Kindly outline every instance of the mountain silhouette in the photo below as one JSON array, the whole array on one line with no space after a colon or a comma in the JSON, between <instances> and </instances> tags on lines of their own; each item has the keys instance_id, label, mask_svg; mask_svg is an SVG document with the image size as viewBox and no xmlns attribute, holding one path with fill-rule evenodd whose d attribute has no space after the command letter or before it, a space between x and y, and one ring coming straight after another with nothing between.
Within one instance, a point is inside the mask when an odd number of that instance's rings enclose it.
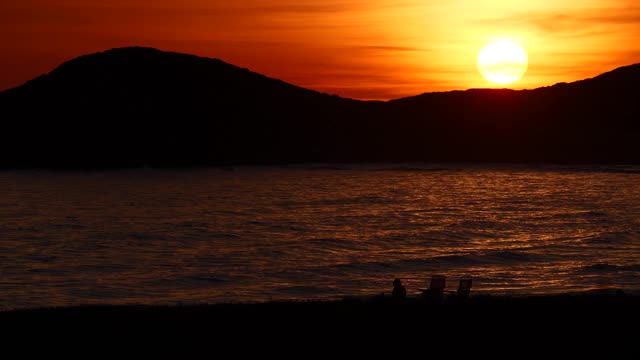
<instances>
[{"instance_id":1,"label":"mountain silhouette","mask_svg":"<svg viewBox=\"0 0 640 360\"><path fill-rule=\"evenodd\" d=\"M623 67L590 79L530 90L486 89L432 93L388 101L358 101L305 89L212 59L139 47L114 49L77 58L21 86L0 93L3 124L0 168L85 168L190 166L316 162L376 162L407 161L450 162L639 163L640 105L636 87L640 80L640 64Z\"/></svg>"}]
</instances>

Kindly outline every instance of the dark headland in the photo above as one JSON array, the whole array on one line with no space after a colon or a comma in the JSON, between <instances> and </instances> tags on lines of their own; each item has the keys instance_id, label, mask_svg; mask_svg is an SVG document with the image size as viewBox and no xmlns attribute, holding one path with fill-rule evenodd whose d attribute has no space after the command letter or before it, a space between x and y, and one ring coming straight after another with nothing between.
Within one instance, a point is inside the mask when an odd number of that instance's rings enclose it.
<instances>
[{"instance_id":1,"label":"dark headland","mask_svg":"<svg viewBox=\"0 0 640 360\"><path fill-rule=\"evenodd\" d=\"M321 93L292 85L217 60L141 47L115 49L76 58L21 86L0 93L3 138L0 142L0 168L94 168L200 166L318 162L499 162L522 163L640 163L640 98L637 93L640 82L640 64L623 67L590 79L530 90L486 89L432 93L388 101L359 101Z\"/></svg>"}]
</instances>

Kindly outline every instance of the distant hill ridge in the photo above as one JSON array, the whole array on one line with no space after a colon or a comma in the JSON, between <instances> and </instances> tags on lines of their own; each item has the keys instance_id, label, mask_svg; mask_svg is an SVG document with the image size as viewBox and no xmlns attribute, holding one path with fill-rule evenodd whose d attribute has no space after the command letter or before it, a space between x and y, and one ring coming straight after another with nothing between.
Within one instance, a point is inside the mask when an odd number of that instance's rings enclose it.
<instances>
[{"instance_id":1,"label":"distant hill ridge","mask_svg":"<svg viewBox=\"0 0 640 360\"><path fill-rule=\"evenodd\" d=\"M590 79L529 90L485 89L431 93L384 102L351 100L306 89L213 59L140 47L114 49L69 60L49 73L0 94L3 134L0 168L111 168L149 166L197 166L243 164L273 164L311 162L435 162L640 163L640 91L640 64L622 67Z\"/></svg>"}]
</instances>

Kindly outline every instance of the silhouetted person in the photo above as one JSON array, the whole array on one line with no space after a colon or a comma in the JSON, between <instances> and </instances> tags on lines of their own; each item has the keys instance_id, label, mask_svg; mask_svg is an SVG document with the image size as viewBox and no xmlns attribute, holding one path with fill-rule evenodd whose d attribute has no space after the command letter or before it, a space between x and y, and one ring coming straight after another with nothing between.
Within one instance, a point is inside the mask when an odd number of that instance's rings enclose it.
<instances>
[{"instance_id":1,"label":"silhouetted person","mask_svg":"<svg viewBox=\"0 0 640 360\"><path fill-rule=\"evenodd\" d=\"M394 287L392 293L392 298L396 300L404 300L406 297L406 289L402 284L400 279L398 278L394 278L396 279L392 282Z\"/></svg>"}]
</instances>

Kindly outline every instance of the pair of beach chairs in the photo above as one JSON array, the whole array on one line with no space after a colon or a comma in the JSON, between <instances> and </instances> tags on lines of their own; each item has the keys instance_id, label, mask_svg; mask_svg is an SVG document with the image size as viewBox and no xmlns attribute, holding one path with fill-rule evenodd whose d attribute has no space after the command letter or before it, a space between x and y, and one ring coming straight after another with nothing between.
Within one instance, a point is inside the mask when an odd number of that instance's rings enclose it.
<instances>
[{"instance_id":1,"label":"pair of beach chairs","mask_svg":"<svg viewBox=\"0 0 640 360\"><path fill-rule=\"evenodd\" d=\"M434 301L442 301L445 294L454 298L465 299L469 297L472 285L472 276L464 276L460 278L458 289L454 292L445 292L446 280L446 276L442 275L433 275L431 278L429 289L417 289L421 292L422 298Z\"/></svg>"}]
</instances>

